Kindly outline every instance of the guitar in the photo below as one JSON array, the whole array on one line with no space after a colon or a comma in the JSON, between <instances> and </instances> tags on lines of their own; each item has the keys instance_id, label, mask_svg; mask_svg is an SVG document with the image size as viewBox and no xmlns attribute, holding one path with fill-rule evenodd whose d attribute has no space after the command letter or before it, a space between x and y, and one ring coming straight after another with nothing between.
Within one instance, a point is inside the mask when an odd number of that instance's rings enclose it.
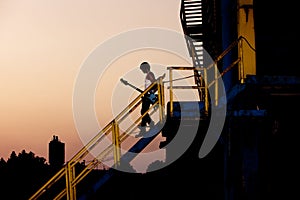
<instances>
[{"instance_id":1,"label":"guitar","mask_svg":"<svg viewBox=\"0 0 300 200\"><path fill-rule=\"evenodd\" d=\"M157 100L158 98L156 94L152 93L149 94L144 96L148 99L146 100L149 100L151 104L154 104ZM127 81L122 78L119 80L125 85L127 85L133 88L141 93L145 92L144 91L137 87L131 84Z\"/></svg>"}]
</instances>

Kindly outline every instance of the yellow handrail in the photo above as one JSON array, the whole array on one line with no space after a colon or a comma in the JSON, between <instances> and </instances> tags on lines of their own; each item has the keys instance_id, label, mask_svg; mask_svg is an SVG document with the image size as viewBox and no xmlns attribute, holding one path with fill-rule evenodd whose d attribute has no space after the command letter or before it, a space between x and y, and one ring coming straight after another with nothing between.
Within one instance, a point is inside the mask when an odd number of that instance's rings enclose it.
<instances>
[{"instance_id":1,"label":"yellow handrail","mask_svg":"<svg viewBox=\"0 0 300 200\"><path fill-rule=\"evenodd\" d=\"M233 69L235 66L239 66L240 76L238 77L244 77L244 73L243 66L238 64L241 62L243 54L241 53L237 56L239 57L223 70L219 73L218 64L218 62L222 59L232 50L236 47L241 48L239 44L243 40L248 41L243 37L241 36L236 40L232 43L209 65L205 67L193 66L195 67L182 67L176 66L168 67L170 80L169 82L170 102L170 114L172 117L173 109L173 89L203 89L204 91L204 97L205 113L208 113L209 105L209 92L208 92L210 87L215 86L214 91L215 95L214 96L214 105L216 106L218 105L219 97L219 79L223 77L226 73ZM200 87L196 85L194 86L174 86L173 81L173 71L176 70L189 70L196 71L194 70L203 71L204 72L200 74L203 74L204 86L200 86ZM211 80L208 79L208 72L209 70L213 70L213 79ZM244 78L240 79L240 83L244 83ZM201 102L201 97L200 100Z\"/></svg>"},{"instance_id":2,"label":"yellow handrail","mask_svg":"<svg viewBox=\"0 0 300 200\"><path fill-rule=\"evenodd\" d=\"M141 103L141 98L147 93L155 88L157 88L158 101L155 102L144 115L154 109L158 104L159 118L160 120L164 120L165 113L164 112L165 103L164 96L164 90L162 78L161 76L157 81L153 83L144 91L139 95L122 111L109 123L99 132L81 149L66 163L62 169L61 169L48 181L35 193L28 200L35 200L42 196L47 191L51 188L51 186L58 182L61 178L65 177L66 187L60 191L54 199L61 199L66 195L68 200L76 200L76 188L77 184L85 178L107 155L113 151L114 159L114 166L118 166L120 161L121 155L120 146L123 141L130 135L130 131L134 130L134 127L137 127L138 122L142 119L143 115L139 116L138 118L124 133L120 134L119 129L119 124L127 118ZM103 137L110 133L112 134L112 143L107 147L92 160L81 172L76 175L75 170L75 166L87 156L91 150L92 150L106 137Z\"/></svg>"}]
</instances>

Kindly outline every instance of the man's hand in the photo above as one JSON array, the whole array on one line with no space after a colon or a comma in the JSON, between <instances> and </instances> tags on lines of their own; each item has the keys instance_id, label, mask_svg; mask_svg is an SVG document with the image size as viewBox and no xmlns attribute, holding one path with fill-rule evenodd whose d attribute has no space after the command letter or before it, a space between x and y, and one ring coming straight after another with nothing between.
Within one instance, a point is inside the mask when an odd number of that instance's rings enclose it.
<instances>
[{"instance_id":1,"label":"man's hand","mask_svg":"<svg viewBox=\"0 0 300 200\"><path fill-rule=\"evenodd\" d=\"M162 76L158 77L158 79L157 80L161 78L162 79L164 79L166 75L165 72Z\"/></svg>"}]
</instances>

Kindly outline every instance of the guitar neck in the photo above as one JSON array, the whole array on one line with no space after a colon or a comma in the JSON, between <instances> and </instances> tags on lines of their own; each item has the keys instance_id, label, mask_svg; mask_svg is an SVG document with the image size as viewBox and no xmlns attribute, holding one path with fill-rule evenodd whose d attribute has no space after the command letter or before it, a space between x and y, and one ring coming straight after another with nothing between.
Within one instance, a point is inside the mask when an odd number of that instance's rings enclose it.
<instances>
[{"instance_id":1,"label":"guitar neck","mask_svg":"<svg viewBox=\"0 0 300 200\"><path fill-rule=\"evenodd\" d=\"M143 90L140 89L129 83L127 84L141 93L143 93Z\"/></svg>"},{"instance_id":2,"label":"guitar neck","mask_svg":"<svg viewBox=\"0 0 300 200\"><path fill-rule=\"evenodd\" d=\"M133 85L129 83L123 79L121 78L120 80L123 84L128 85L141 93L145 92L144 91Z\"/></svg>"}]
</instances>

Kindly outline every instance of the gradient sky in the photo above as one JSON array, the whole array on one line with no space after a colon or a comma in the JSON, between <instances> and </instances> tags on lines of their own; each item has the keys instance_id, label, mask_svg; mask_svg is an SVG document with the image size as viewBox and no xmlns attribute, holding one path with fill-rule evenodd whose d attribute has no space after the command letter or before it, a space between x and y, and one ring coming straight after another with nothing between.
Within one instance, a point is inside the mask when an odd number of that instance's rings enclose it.
<instances>
[{"instance_id":1,"label":"gradient sky","mask_svg":"<svg viewBox=\"0 0 300 200\"><path fill-rule=\"evenodd\" d=\"M66 144L66 160L68 160L83 146L75 127L72 109L72 98L74 83L81 66L84 61L97 45L122 32L137 28L150 27L159 27L182 32L179 16L180 1L174 0L128 0L124 1L116 0L88 0L0 0L0 85L1 89L0 96L0 157L7 159L12 151L18 153L22 150L31 151L37 155L44 157L48 160L48 145L53 135L57 135L61 141ZM126 58L121 64L137 66L147 56L146 60L165 65L175 65L184 63L179 59L165 55L159 59L148 50L145 55L137 53ZM109 114L100 123L106 124L110 119ZM104 111L99 108L99 115L103 116ZM118 81L120 75L113 77ZM144 76L141 72L141 80Z\"/></svg>"}]
</instances>

